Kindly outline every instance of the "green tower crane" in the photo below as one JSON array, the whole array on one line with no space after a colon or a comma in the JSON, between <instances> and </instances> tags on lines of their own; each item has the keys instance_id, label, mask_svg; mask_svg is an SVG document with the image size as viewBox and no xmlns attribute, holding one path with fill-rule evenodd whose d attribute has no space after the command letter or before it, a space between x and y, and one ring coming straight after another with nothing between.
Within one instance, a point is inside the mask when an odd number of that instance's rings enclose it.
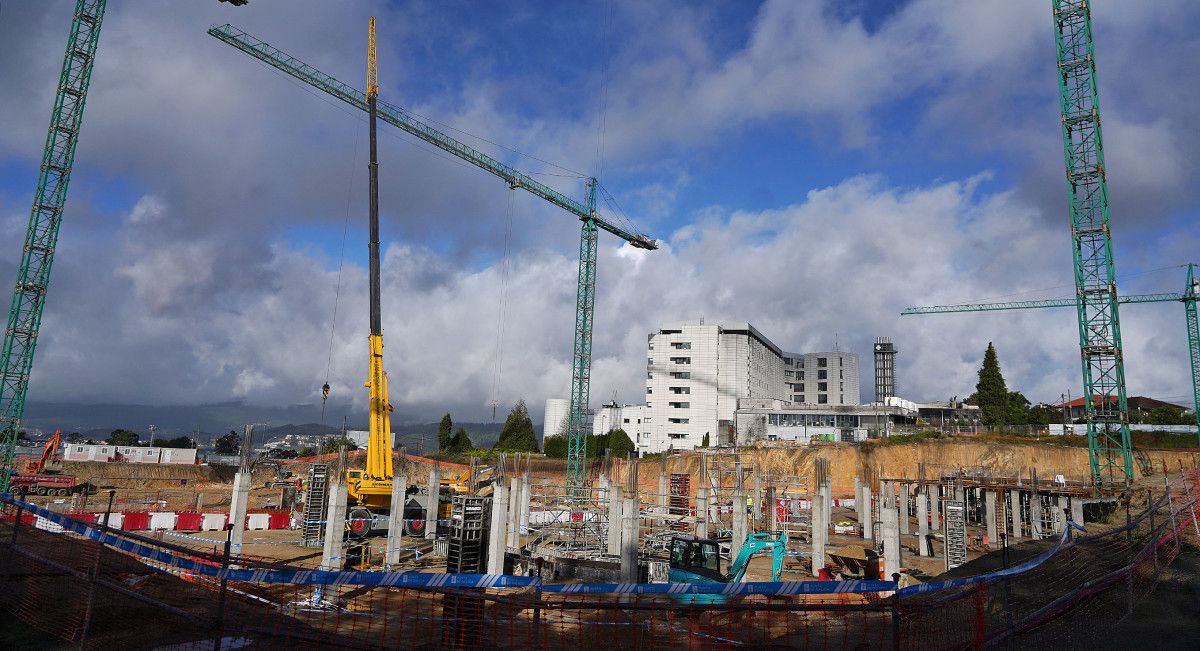
<instances>
[{"instance_id":1,"label":"green tower crane","mask_svg":"<svg viewBox=\"0 0 1200 651\"><path fill-rule=\"evenodd\" d=\"M1060 100L1072 238L1081 360L1091 473L1094 483L1133 481L1133 459L1131 450L1117 291L1112 244L1090 4L1089 0L1052 0L1056 38Z\"/></svg>"},{"instance_id":2,"label":"green tower crane","mask_svg":"<svg viewBox=\"0 0 1200 651\"><path fill-rule=\"evenodd\" d=\"M1200 319L1197 312L1197 303L1200 298L1200 279L1195 275L1195 264L1188 264L1185 288L1183 293L1170 293L1123 295L1118 297L1118 302L1128 304L1172 302L1184 303L1193 394L1193 412L1196 422L1197 441L1200 446ZM1005 302L979 303L910 307L903 309L900 315L922 315L969 312L1000 311L1065 307L1077 307L1075 298L1057 298L1040 300Z\"/></svg>"},{"instance_id":3,"label":"green tower crane","mask_svg":"<svg viewBox=\"0 0 1200 651\"><path fill-rule=\"evenodd\" d=\"M568 465L567 488L572 491L584 484L588 405L590 398L590 379L597 270L598 230L604 230L641 249L654 250L658 245L652 238L603 218L596 210L597 182L595 178L587 178L587 195L584 204L572 199L535 180L526 174L450 137L441 131L417 119L404 109L379 101L377 105L378 117L404 131L502 179L513 189L521 188L577 216L581 223L570 406L568 418ZM369 107L364 93L304 63L296 58L229 24L208 29L210 35L283 72L363 111L368 111Z\"/></svg>"},{"instance_id":4,"label":"green tower crane","mask_svg":"<svg viewBox=\"0 0 1200 651\"><path fill-rule=\"evenodd\" d=\"M53 107L21 259L4 337L0 370L0 492L8 492L15 454L15 445L22 419L33 360L77 143L107 0L77 0Z\"/></svg>"}]
</instances>

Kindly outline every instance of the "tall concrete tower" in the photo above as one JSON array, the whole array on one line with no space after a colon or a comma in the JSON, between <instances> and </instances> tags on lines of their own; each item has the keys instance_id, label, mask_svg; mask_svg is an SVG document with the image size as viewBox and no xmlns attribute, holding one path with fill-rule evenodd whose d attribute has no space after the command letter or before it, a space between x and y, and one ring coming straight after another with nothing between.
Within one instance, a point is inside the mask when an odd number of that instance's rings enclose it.
<instances>
[{"instance_id":1,"label":"tall concrete tower","mask_svg":"<svg viewBox=\"0 0 1200 651\"><path fill-rule=\"evenodd\" d=\"M875 402L883 402L884 398L896 395L895 357L898 352L889 337L878 337L875 342L874 349Z\"/></svg>"}]
</instances>

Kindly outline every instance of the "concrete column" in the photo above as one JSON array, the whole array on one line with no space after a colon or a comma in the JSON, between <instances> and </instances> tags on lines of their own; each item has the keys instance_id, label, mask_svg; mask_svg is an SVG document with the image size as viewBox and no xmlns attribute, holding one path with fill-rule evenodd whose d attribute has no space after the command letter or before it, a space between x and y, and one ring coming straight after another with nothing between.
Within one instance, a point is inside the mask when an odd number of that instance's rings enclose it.
<instances>
[{"instance_id":1,"label":"concrete column","mask_svg":"<svg viewBox=\"0 0 1200 651\"><path fill-rule=\"evenodd\" d=\"M329 488L325 535L321 566L322 570L341 570L344 564L342 556L342 545L345 529L347 506L347 485L339 480Z\"/></svg>"},{"instance_id":2,"label":"concrete column","mask_svg":"<svg viewBox=\"0 0 1200 651\"><path fill-rule=\"evenodd\" d=\"M666 514L668 510L669 500L669 495L670 487L668 474L665 471L660 473L658 484L658 494L656 502L662 514Z\"/></svg>"},{"instance_id":3,"label":"concrete column","mask_svg":"<svg viewBox=\"0 0 1200 651\"><path fill-rule=\"evenodd\" d=\"M441 472L439 467L435 465L429 472L429 493L426 505L426 523L425 538L428 540L435 540L437 535L437 527L439 515L439 504Z\"/></svg>"},{"instance_id":4,"label":"concrete column","mask_svg":"<svg viewBox=\"0 0 1200 651\"><path fill-rule=\"evenodd\" d=\"M930 521L930 526L933 532L941 529L941 497L943 488L939 485L935 485L929 496L931 502L930 507L931 514Z\"/></svg>"},{"instance_id":5,"label":"concrete column","mask_svg":"<svg viewBox=\"0 0 1200 651\"><path fill-rule=\"evenodd\" d=\"M1057 507L1055 511L1055 531L1060 534L1065 530L1068 517L1069 505L1069 496L1061 495L1057 497Z\"/></svg>"},{"instance_id":6,"label":"concrete column","mask_svg":"<svg viewBox=\"0 0 1200 651\"><path fill-rule=\"evenodd\" d=\"M493 486L493 494L490 518L490 528L487 549L487 574L503 574L508 524L509 494L509 488L503 485L503 482L495 482Z\"/></svg>"},{"instance_id":7,"label":"concrete column","mask_svg":"<svg viewBox=\"0 0 1200 651\"><path fill-rule=\"evenodd\" d=\"M607 474L603 472L599 474L598 481L598 485L599 491L596 497L597 497L598 503L603 504L609 499L610 485L610 481Z\"/></svg>"},{"instance_id":8,"label":"concrete column","mask_svg":"<svg viewBox=\"0 0 1200 651\"><path fill-rule=\"evenodd\" d=\"M812 547L811 560L811 571L813 576L818 576L821 569L825 567L825 549L828 537L829 521L830 516L825 507L824 493L828 488L821 485L818 489L818 495L812 500L811 517L811 541Z\"/></svg>"},{"instance_id":9,"label":"concrete column","mask_svg":"<svg viewBox=\"0 0 1200 651\"><path fill-rule=\"evenodd\" d=\"M506 547L514 549L519 546L519 530L521 498L523 491L523 482L520 476L515 476L510 479L509 502L507 514L507 524Z\"/></svg>"},{"instance_id":10,"label":"concrete column","mask_svg":"<svg viewBox=\"0 0 1200 651\"><path fill-rule=\"evenodd\" d=\"M622 581L628 583L636 583L638 576L638 565L639 531L640 517L638 499L635 491L627 491L622 508L621 547L621 557L620 568Z\"/></svg>"},{"instance_id":11,"label":"concrete column","mask_svg":"<svg viewBox=\"0 0 1200 651\"><path fill-rule=\"evenodd\" d=\"M197 492L195 500L195 505L194 510L199 513L202 509L203 497L203 493Z\"/></svg>"},{"instance_id":12,"label":"concrete column","mask_svg":"<svg viewBox=\"0 0 1200 651\"><path fill-rule=\"evenodd\" d=\"M763 506L761 482L757 468L756 466L754 477L752 499L752 512L753 520L750 530L757 530L762 527L763 517Z\"/></svg>"},{"instance_id":13,"label":"concrete column","mask_svg":"<svg viewBox=\"0 0 1200 651\"><path fill-rule=\"evenodd\" d=\"M621 551L622 507L624 499L619 494L621 489L611 485L609 489L608 512L608 521L607 554L620 557Z\"/></svg>"},{"instance_id":14,"label":"concrete column","mask_svg":"<svg viewBox=\"0 0 1200 651\"><path fill-rule=\"evenodd\" d=\"M401 550L404 524L403 517L407 488L407 475L402 471L394 474L388 522L387 539L385 557L385 565L398 565Z\"/></svg>"},{"instance_id":15,"label":"concrete column","mask_svg":"<svg viewBox=\"0 0 1200 651\"><path fill-rule=\"evenodd\" d=\"M893 574L898 573L902 565L900 553L899 512L893 505L880 508L881 531L884 553L884 580L891 580Z\"/></svg>"},{"instance_id":16,"label":"concrete column","mask_svg":"<svg viewBox=\"0 0 1200 651\"><path fill-rule=\"evenodd\" d=\"M696 508L696 516L695 535L699 538L708 538L708 487L704 486L697 487Z\"/></svg>"},{"instance_id":17,"label":"concrete column","mask_svg":"<svg viewBox=\"0 0 1200 651\"><path fill-rule=\"evenodd\" d=\"M773 532L778 530L776 499L776 489L773 487L768 487L764 492L764 499L763 504L767 531Z\"/></svg>"},{"instance_id":18,"label":"concrete column","mask_svg":"<svg viewBox=\"0 0 1200 651\"><path fill-rule=\"evenodd\" d=\"M910 485L906 483L900 483L899 500L899 530L902 535L906 535L910 534L910 525L909 508L911 501Z\"/></svg>"},{"instance_id":19,"label":"concrete column","mask_svg":"<svg viewBox=\"0 0 1200 651\"><path fill-rule=\"evenodd\" d=\"M919 490L916 496L916 507L918 523L918 554L923 557L928 557L932 556L932 552L929 539L929 517L928 496L925 490Z\"/></svg>"},{"instance_id":20,"label":"concrete column","mask_svg":"<svg viewBox=\"0 0 1200 651\"><path fill-rule=\"evenodd\" d=\"M532 487L530 474L527 469L523 476L518 525L519 527L518 532L523 535L528 534L529 528L529 519Z\"/></svg>"},{"instance_id":21,"label":"concrete column","mask_svg":"<svg viewBox=\"0 0 1200 651\"><path fill-rule=\"evenodd\" d=\"M1015 541L1020 539L1023 534L1022 517L1020 505L1020 490L1009 490L1009 508L1011 520L1011 539Z\"/></svg>"},{"instance_id":22,"label":"concrete column","mask_svg":"<svg viewBox=\"0 0 1200 651\"><path fill-rule=\"evenodd\" d=\"M825 516L825 522L827 529L832 526L833 515L832 478L827 476L823 488L824 509L823 512Z\"/></svg>"},{"instance_id":23,"label":"concrete column","mask_svg":"<svg viewBox=\"0 0 1200 651\"><path fill-rule=\"evenodd\" d=\"M730 546L730 558L735 559L740 551L748 532L746 496L743 490L734 490L732 501L732 536Z\"/></svg>"},{"instance_id":24,"label":"concrete column","mask_svg":"<svg viewBox=\"0 0 1200 651\"><path fill-rule=\"evenodd\" d=\"M250 472L244 470L236 472L233 483L229 521L232 526L231 537L231 554L240 554L244 535L250 486L251 482Z\"/></svg>"},{"instance_id":25,"label":"concrete column","mask_svg":"<svg viewBox=\"0 0 1200 651\"><path fill-rule=\"evenodd\" d=\"M1030 493L1030 516L1032 537L1039 540L1044 534L1044 527L1042 522L1043 512L1041 497L1037 492Z\"/></svg>"},{"instance_id":26,"label":"concrete column","mask_svg":"<svg viewBox=\"0 0 1200 651\"><path fill-rule=\"evenodd\" d=\"M997 518L998 492L993 490L984 490L986 529L989 540L989 545L995 546L999 543L998 535Z\"/></svg>"},{"instance_id":27,"label":"concrete column","mask_svg":"<svg viewBox=\"0 0 1200 651\"><path fill-rule=\"evenodd\" d=\"M874 527L872 507L872 493L869 485L862 485L862 509L859 516L860 523L862 527L862 536L864 540L873 540L874 536Z\"/></svg>"},{"instance_id":28,"label":"concrete column","mask_svg":"<svg viewBox=\"0 0 1200 651\"><path fill-rule=\"evenodd\" d=\"M861 521L862 511L862 484L859 477L855 475L854 482L854 486L855 494L854 498L855 502L854 510L860 521Z\"/></svg>"},{"instance_id":29,"label":"concrete column","mask_svg":"<svg viewBox=\"0 0 1200 651\"><path fill-rule=\"evenodd\" d=\"M1071 520L1082 527L1084 523L1083 504L1083 498L1080 496L1072 496L1070 500Z\"/></svg>"}]
</instances>

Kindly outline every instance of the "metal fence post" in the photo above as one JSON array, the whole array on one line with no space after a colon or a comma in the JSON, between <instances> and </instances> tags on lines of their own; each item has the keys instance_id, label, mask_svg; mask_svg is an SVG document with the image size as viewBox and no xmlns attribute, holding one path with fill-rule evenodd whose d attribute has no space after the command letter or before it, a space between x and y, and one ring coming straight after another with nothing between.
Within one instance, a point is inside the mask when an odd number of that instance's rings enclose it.
<instances>
[{"instance_id":1,"label":"metal fence post","mask_svg":"<svg viewBox=\"0 0 1200 651\"><path fill-rule=\"evenodd\" d=\"M116 489L109 489L109 497L101 530L101 536L97 544L96 557L90 570L88 596L83 621L81 626L79 648L85 649L91 620L93 612L96 588L98 581L100 564L104 548L104 540L110 529L110 520Z\"/></svg>"},{"instance_id":2,"label":"metal fence post","mask_svg":"<svg viewBox=\"0 0 1200 651\"><path fill-rule=\"evenodd\" d=\"M1132 495L1126 502L1125 506L1126 514L1126 533L1127 549L1126 556L1128 573L1127 584L1127 607L1126 616L1132 614L1133 606L1133 579L1136 569L1133 562L1133 537L1131 511L1131 507Z\"/></svg>"},{"instance_id":3,"label":"metal fence post","mask_svg":"<svg viewBox=\"0 0 1200 651\"><path fill-rule=\"evenodd\" d=\"M10 540L10 549L7 562L5 575L10 583L14 574L17 537L21 522L25 493L23 488L18 495L16 515L14 520L12 534Z\"/></svg>"},{"instance_id":4,"label":"metal fence post","mask_svg":"<svg viewBox=\"0 0 1200 651\"><path fill-rule=\"evenodd\" d=\"M897 651L901 648L901 623L900 606L899 587L900 573L893 573L892 578L896 585L896 590L892 596L892 627L893 641L892 648Z\"/></svg>"},{"instance_id":5,"label":"metal fence post","mask_svg":"<svg viewBox=\"0 0 1200 651\"><path fill-rule=\"evenodd\" d=\"M227 574L230 563L230 558L232 539L233 523L226 523L227 538L224 545L222 561L222 571L220 584L216 617L214 623L214 632L216 636L215 642L217 650L221 648L221 640L226 599L227 587Z\"/></svg>"}]
</instances>

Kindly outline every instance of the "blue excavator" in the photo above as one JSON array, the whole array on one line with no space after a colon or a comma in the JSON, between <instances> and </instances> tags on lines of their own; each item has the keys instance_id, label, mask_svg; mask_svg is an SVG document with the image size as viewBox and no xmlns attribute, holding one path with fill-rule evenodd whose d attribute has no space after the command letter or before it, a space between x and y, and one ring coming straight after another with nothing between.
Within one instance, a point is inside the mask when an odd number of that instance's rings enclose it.
<instances>
[{"instance_id":1,"label":"blue excavator","mask_svg":"<svg viewBox=\"0 0 1200 651\"><path fill-rule=\"evenodd\" d=\"M779 582L786 553L787 538L786 531L772 533L750 533L745 539L736 558L731 562L727 575L720 572L720 544L718 540L681 537L672 538L669 565L669 582L674 583L699 583L712 582L729 583L742 582L750 559L755 553L772 551L772 581Z\"/></svg>"}]
</instances>

